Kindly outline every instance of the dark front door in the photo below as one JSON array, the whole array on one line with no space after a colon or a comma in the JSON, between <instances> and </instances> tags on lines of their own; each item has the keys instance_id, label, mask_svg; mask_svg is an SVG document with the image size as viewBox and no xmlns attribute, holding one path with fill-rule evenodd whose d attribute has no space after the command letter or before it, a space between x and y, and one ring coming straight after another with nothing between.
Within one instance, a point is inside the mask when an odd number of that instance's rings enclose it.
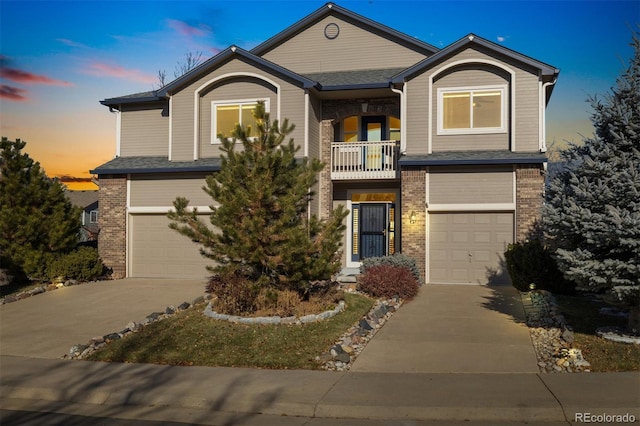
<instances>
[{"instance_id":1,"label":"dark front door","mask_svg":"<svg viewBox=\"0 0 640 426\"><path fill-rule=\"evenodd\" d=\"M387 208L387 204L360 204L361 227L360 229L361 239L360 243L361 251L361 258L386 256L386 246Z\"/></svg>"}]
</instances>

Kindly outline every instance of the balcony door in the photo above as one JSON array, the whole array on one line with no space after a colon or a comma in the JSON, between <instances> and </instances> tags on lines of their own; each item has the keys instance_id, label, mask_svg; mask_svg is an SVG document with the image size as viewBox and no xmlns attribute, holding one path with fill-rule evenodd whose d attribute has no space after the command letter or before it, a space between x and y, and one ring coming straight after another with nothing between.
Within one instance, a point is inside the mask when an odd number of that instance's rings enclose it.
<instances>
[{"instance_id":1,"label":"balcony door","mask_svg":"<svg viewBox=\"0 0 640 426\"><path fill-rule=\"evenodd\" d=\"M361 133L363 141L376 142L386 140L386 116L363 116L361 119ZM365 170L381 170L383 163L383 155L382 146L378 144L364 147Z\"/></svg>"},{"instance_id":2,"label":"balcony door","mask_svg":"<svg viewBox=\"0 0 640 426\"><path fill-rule=\"evenodd\" d=\"M387 132L386 125L387 120L386 116L362 116L361 119L361 137L363 141L381 141L386 140L386 136Z\"/></svg>"}]
</instances>

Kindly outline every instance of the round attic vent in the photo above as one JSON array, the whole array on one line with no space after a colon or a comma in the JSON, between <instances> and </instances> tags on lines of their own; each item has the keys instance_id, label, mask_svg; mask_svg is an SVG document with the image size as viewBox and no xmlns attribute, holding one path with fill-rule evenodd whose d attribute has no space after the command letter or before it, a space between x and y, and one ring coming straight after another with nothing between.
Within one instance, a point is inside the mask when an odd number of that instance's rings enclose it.
<instances>
[{"instance_id":1,"label":"round attic vent","mask_svg":"<svg viewBox=\"0 0 640 426\"><path fill-rule=\"evenodd\" d=\"M326 38L332 40L338 37L340 30L339 26L335 23L331 23L327 24L324 30L324 34Z\"/></svg>"}]
</instances>

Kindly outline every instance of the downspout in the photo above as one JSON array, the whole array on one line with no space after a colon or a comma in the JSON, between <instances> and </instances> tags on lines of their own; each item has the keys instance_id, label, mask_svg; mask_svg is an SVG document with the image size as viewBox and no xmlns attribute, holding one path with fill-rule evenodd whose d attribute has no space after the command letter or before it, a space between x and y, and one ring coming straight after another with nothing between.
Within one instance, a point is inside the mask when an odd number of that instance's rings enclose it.
<instances>
[{"instance_id":1,"label":"downspout","mask_svg":"<svg viewBox=\"0 0 640 426\"><path fill-rule=\"evenodd\" d=\"M118 157L120 156L121 146L121 105L118 105L119 109L111 107L109 107L109 111L112 113L116 114L116 151L114 157Z\"/></svg>"},{"instance_id":2,"label":"downspout","mask_svg":"<svg viewBox=\"0 0 640 426\"><path fill-rule=\"evenodd\" d=\"M404 83L402 90L397 89L392 86L390 87L391 91L400 95L400 117L401 125L400 134L401 132L400 151L401 155L406 153L406 120L405 116L406 112L406 98L404 90L406 85Z\"/></svg>"},{"instance_id":3,"label":"downspout","mask_svg":"<svg viewBox=\"0 0 640 426\"><path fill-rule=\"evenodd\" d=\"M546 95L547 87L554 85L557 81L557 75L553 80L542 85L540 105L541 111L541 124L540 147L540 152L544 153L547 151L546 140Z\"/></svg>"}]
</instances>

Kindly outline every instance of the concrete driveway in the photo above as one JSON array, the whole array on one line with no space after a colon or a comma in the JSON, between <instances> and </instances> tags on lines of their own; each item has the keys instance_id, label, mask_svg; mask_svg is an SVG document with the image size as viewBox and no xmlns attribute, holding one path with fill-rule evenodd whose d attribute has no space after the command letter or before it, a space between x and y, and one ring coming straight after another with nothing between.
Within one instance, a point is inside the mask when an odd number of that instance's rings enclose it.
<instances>
[{"instance_id":1,"label":"concrete driveway","mask_svg":"<svg viewBox=\"0 0 640 426\"><path fill-rule=\"evenodd\" d=\"M131 321L141 322L148 315L153 312L164 311L167 306L177 306L185 301L190 303L199 296L204 295L205 280L137 279L122 279L66 287L0 306L0 355L8 355L54 359L66 354L73 344L86 344L91 338L122 330Z\"/></svg>"},{"instance_id":2,"label":"concrete driveway","mask_svg":"<svg viewBox=\"0 0 640 426\"><path fill-rule=\"evenodd\" d=\"M519 293L511 286L445 285L424 285L417 297L400 308L374 337L355 361L350 371L359 372L415 373L538 373L537 361L528 329L524 321L524 311Z\"/></svg>"}]
</instances>

